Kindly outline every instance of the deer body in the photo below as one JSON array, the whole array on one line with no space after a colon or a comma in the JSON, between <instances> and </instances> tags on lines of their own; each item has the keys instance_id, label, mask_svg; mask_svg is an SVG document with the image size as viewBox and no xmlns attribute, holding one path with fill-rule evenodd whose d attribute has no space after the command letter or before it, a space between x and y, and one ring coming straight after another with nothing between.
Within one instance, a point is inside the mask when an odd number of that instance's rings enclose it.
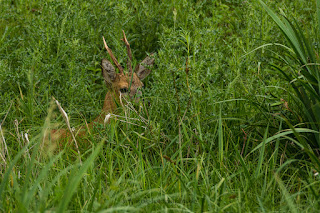
<instances>
[{"instance_id":1,"label":"deer body","mask_svg":"<svg viewBox=\"0 0 320 213\"><path fill-rule=\"evenodd\" d=\"M148 56L140 63L136 67L133 72L131 65L132 59L132 55L130 47L123 30L123 40L127 48L128 58L127 66L128 72L125 73L121 65L118 63L111 50L107 45L104 38L103 39L104 45L117 69L119 70L119 74L114 67L111 62L106 59L102 59L101 64L101 68L104 79L108 89L108 91L105 97L104 103L101 114L95 119L85 127L80 127L76 132L76 137L83 137L87 134L86 128L90 131L95 125L99 124L104 123L106 117L109 113L113 113L116 109L121 100L120 101L121 97L126 97L126 99L131 100L135 102L139 101L141 94L141 89L143 85L142 81L145 77L149 75L151 71L150 68L154 63L154 59ZM66 129L62 129L58 130L51 130L51 140L55 141L64 138L70 141L72 140L71 133Z\"/></svg>"}]
</instances>

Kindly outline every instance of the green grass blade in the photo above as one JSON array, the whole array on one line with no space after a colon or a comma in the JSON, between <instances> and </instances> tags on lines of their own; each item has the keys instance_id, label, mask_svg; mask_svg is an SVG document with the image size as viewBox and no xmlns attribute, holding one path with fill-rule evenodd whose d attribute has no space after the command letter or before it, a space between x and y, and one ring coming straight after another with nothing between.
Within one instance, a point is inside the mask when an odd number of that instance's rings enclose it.
<instances>
[{"instance_id":1,"label":"green grass blade","mask_svg":"<svg viewBox=\"0 0 320 213\"><path fill-rule=\"evenodd\" d=\"M7 168L5 173L2 179L0 187L0 208L1 210L4 200L2 196L4 195L6 186L8 182L9 178L9 174L10 175L13 168L18 161L22 155L26 150L28 147L28 145L27 145L14 157L13 161L10 164L8 168Z\"/></svg>"},{"instance_id":2,"label":"green grass blade","mask_svg":"<svg viewBox=\"0 0 320 213\"><path fill-rule=\"evenodd\" d=\"M294 130L290 129L291 130L286 130L268 138L264 141L261 143L251 151L251 153L255 152L255 151L263 146L263 142L264 143L266 144L271 142L274 141L274 140L290 134L294 134L295 132L298 133L317 133L319 132L310 129L304 128L295 128Z\"/></svg>"},{"instance_id":3,"label":"green grass blade","mask_svg":"<svg viewBox=\"0 0 320 213\"><path fill-rule=\"evenodd\" d=\"M245 175L248 181L251 179L251 176L248 169L246 164L243 158L240 154L238 149L234 143L232 142L230 143L233 145L234 151L235 151L238 158L242 167L244 170Z\"/></svg>"},{"instance_id":4,"label":"green grass blade","mask_svg":"<svg viewBox=\"0 0 320 213\"><path fill-rule=\"evenodd\" d=\"M283 195L287 203L290 210L290 212L295 213L299 212L296 210L298 209L295 205L293 200L289 193L285 187L284 183L282 181L278 175L279 174L275 173L275 179L278 184Z\"/></svg>"},{"instance_id":5,"label":"green grass blade","mask_svg":"<svg viewBox=\"0 0 320 213\"><path fill-rule=\"evenodd\" d=\"M71 173L71 177L68 182L67 186L64 192L64 195L59 205L58 212L65 212L67 207L82 178L84 174L92 163L93 163L96 157L99 153L104 143L104 141L102 141L97 147L87 160L85 161L78 171L74 171Z\"/></svg>"},{"instance_id":6,"label":"green grass blade","mask_svg":"<svg viewBox=\"0 0 320 213\"><path fill-rule=\"evenodd\" d=\"M67 176L67 173L74 168L75 165L72 164L65 168L56 175L55 176L42 191L41 194L41 198L38 205L37 206L37 211L34 212L42 212L38 210L40 209L44 210L45 209L47 204L46 205L46 201L48 198L50 193L53 191L55 185L56 187L57 183L58 182L60 181L62 176Z\"/></svg>"},{"instance_id":7,"label":"green grass blade","mask_svg":"<svg viewBox=\"0 0 320 213\"><path fill-rule=\"evenodd\" d=\"M292 124L286 119L285 120L287 124L290 128L295 137L297 138L299 142L302 146L304 150L308 155L313 163L315 169L319 172L320 172L320 161L316 154L314 152L311 148L310 146L300 134L297 133L300 132L296 130L299 128L294 128ZM315 131L316 134L318 134L320 133ZM313 131L310 132L314 133Z\"/></svg>"},{"instance_id":8,"label":"green grass blade","mask_svg":"<svg viewBox=\"0 0 320 213\"><path fill-rule=\"evenodd\" d=\"M99 211L99 213L106 213L121 212L139 212L139 209L134 207L128 206L120 206L118 207L114 207L104 210Z\"/></svg>"},{"instance_id":9,"label":"green grass blade","mask_svg":"<svg viewBox=\"0 0 320 213\"><path fill-rule=\"evenodd\" d=\"M276 173L280 174L278 173L282 170L288 165L294 162L297 162L299 160L291 159L293 160L288 160L279 167L276 171Z\"/></svg>"},{"instance_id":10,"label":"green grass blade","mask_svg":"<svg viewBox=\"0 0 320 213\"><path fill-rule=\"evenodd\" d=\"M25 204L28 197L29 192L30 182L32 179L33 171L35 168L35 163L36 157L38 153L38 151L40 147L40 143L38 142L39 143L35 144L33 149L34 149L32 153L31 158L27 165L27 170L25 179L27 180L25 181L22 189L21 200L22 203ZM25 207L26 209L26 206Z\"/></svg>"},{"instance_id":11,"label":"green grass blade","mask_svg":"<svg viewBox=\"0 0 320 213\"><path fill-rule=\"evenodd\" d=\"M318 32L318 36L320 33L320 0L317 0L316 2L316 6L317 20Z\"/></svg>"},{"instance_id":12,"label":"green grass blade","mask_svg":"<svg viewBox=\"0 0 320 213\"><path fill-rule=\"evenodd\" d=\"M41 171L38 177L33 183L33 185L29 191L27 192L25 201L24 202L25 207L28 208L28 207L30 203L32 198L34 198L34 194L37 189L38 189L38 185L46 178L49 171L53 164L60 158L63 153L64 152L60 152L59 154L52 159L51 160L48 164L44 166L44 167Z\"/></svg>"},{"instance_id":13,"label":"green grass blade","mask_svg":"<svg viewBox=\"0 0 320 213\"><path fill-rule=\"evenodd\" d=\"M304 63L308 62L307 61L306 58L304 58L303 48L290 24L289 26L288 23L284 23L266 4L261 0L259 0L260 3L274 21L278 26L285 36L290 44L294 49L298 56L302 57Z\"/></svg>"},{"instance_id":14,"label":"green grass blade","mask_svg":"<svg viewBox=\"0 0 320 213\"><path fill-rule=\"evenodd\" d=\"M219 156L220 165L221 167L223 163L224 151L224 146L223 131L222 122L221 113L221 109L220 111L219 118L218 123L219 121L218 134L218 138Z\"/></svg>"},{"instance_id":15,"label":"green grass blade","mask_svg":"<svg viewBox=\"0 0 320 213\"><path fill-rule=\"evenodd\" d=\"M267 137L269 129L269 125L268 125L265 131L265 132L262 143L261 142L261 146L260 153L258 163L255 174L256 179L259 176L261 168L262 168L262 164L264 160L265 151L265 147L267 139Z\"/></svg>"}]
</instances>

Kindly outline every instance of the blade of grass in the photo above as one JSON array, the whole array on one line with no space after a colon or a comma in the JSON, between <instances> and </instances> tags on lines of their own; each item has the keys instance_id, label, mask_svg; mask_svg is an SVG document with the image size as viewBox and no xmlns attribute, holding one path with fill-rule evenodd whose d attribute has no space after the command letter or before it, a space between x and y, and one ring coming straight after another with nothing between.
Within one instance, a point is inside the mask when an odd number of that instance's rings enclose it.
<instances>
[{"instance_id":1,"label":"blade of grass","mask_svg":"<svg viewBox=\"0 0 320 213\"><path fill-rule=\"evenodd\" d=\"M9 176L15 165L18 161L22 155L23 154L24 154L27 149L29 145L28 143L23 149L19 152L18 153L10 164L8 168L7 168L5 173L2 179L0 187L0 209L2 209L3 203L6 200L1 197L4 195L6 186L9 179Z\"/></svg>"},{"instance_id":2,"label":"blade of grass","mask_svg":"<svg viewBox=\"0 0 320 213\"><path fill-rule=\"evenodd\" d=\"M102 141L97 147L87 160L85 161L78 171L74 170L71 174L71 178L69 180L66 189L65 187L64 195L60 203L58 208L58 212L65 212L71 199L79 184L84 174L92 163L93 163L96 157L99 153L104 143L104 141Z\"/></svg>"},{"instance_id":3,"label":"blade of grass","mask_svg":"<svg viewBox=\"0 0 320 213\"><path fill-rule=\"evenodd\" d=\"M219 118L218 123L219 121L218 134L218 138L219 156L220 165L222 168L224 153L223 154L224 149L223 133L222 122L221 114L221 110L220 108Z\"/></svg>"},{"instance_id":4,"label":"blade of grass","mask_svg":"<svg viewBox=\"0 0 320 213\"><path fill-rule=\"evenodd\" d=\"M38 155L38 151L40 147L40 143L38 142L34 147L34 149L32 153L31 158L27 165L27 170L24 185L22 189L21 199L22 203L26 203L25 202L28 197L28 193L30 185L30 181L32 180L32 173L34 168L36 167L34 165L36 158L37 153Z\"/></svg>"},{"instance_id":5,"label":"blade of grass","mask_svg":"<svg viewBox=\"0 0 320 213\"><path fill-rule=\"evenodd\" d=\"M317 18L318 32L318 36L320 33L320 0L318 0L316 2L316 6Z\"/></svg>"},{"instance_id":6,"label":"blade of grass","mask_svg":"<svg viewBox=\"0 0 320 213\"><path fill-rule=\"evenodd\" d=\"M295 128L295 130L286 130L283 132L277 134L268 138L265 140L265 144L269 143L275 140L276 139L280 138L287 135L292 134L295 132L298 133L317 133L319 132L310 129L304 128ZM258 149L262 147L264 142L261 143L253 149L250 153L252 153Z\"/></svg>"},{"instance_id":7,"label":"blade of grass","mask_svg":"<svg viewBox=\"0 0 320 213\"><path fill-rule=\"evenodd\" d=\"M261 144L260 154L259 156L258 165L256 169L255 176L255 178L259 178L258 177L260 173L261 167L262 169L262 164L264 160L265 145L266 145L267 138L269 127L269 125L268 125L265 131L265 132L262 143Z\"/></svg>"},{"instance_id":8,"label":"blade of grass","mask_svg":"<svg viewBox=\"0 0 320 213\"><path fill-rule=\"evenodd\" d=\"M290 212L295 213L299 212L296 210L298 209L295 205L293 200L286 188L282 181L278 175L279 174L275 173L275 179L278 184L283 195L287 203L290 210Z\"/></svg>"},{"instance_id":9,"label":"blade of grass","mask_svg":"<svg viewBox=\"0 0 320 213\"><path fill-rule=\"evenodd\" d=\"M24 200L24 204L27 209L31 201L34 197L34 194L41 182L43 180L47 177L49 170L56 161L62 156L63 152L61 152L56 156L46 165L44 167L41 171L38 177L33 183L33 185L29 191L27 191L26 195L26 199Z\"/></svg>"}]
</instances>

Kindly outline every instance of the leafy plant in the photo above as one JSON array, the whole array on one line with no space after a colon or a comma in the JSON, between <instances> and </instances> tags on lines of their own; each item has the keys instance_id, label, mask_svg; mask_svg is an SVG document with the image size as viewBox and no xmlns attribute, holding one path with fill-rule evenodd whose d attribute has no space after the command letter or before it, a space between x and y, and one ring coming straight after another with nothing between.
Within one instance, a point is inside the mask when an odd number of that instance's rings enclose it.
<instances>
[{"instance_id":1,"label":"leafy plant","mask_svg":"<svg viewBox=\"0 0 320 213\"><path fill-rule=\"evenodd\" d=\"M267 6L263 1L259 0L261 4L280 29L289 44L289 47L283 45L285 54L280 54L278 59L285 63L287 65L282 67L279 65L271 65L275 70L279 71L290 84L293 89L293 93L291 95L298 110L296 111L302 119L301 121L308 127L315 131L308 140L309 145L313 148L318 149L320 148L320 136L319 132L320 126L320 68L319 51L315 48L314 43L305 33L305 32L299 25L296 20L290 21L288 17L282 12L281 18ZM319 7L320 1L317 0L318 28L316 32L320 33L320 9ZM316 34L312 38L317 39ZM289 66L289 70L285 68ZM309 148L308 146L304 148Z\"/></svg>"}]
</instances>

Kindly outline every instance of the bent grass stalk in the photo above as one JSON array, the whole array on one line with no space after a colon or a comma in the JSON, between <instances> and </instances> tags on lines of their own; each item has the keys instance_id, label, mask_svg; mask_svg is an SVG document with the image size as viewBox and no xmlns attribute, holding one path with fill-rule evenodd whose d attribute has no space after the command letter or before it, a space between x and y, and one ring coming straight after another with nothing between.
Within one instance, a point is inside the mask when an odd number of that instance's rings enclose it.
<instances>
[{"instance_id":1,"label":"bent grass stalk","mask_svg":"<svg viewBox=\"0 0 320 213\"><path fill-rule=\"evenodd\" d=\"M65 122L67 125L69 131L72 136L74 142L78 153L80 165L81 163L82 165L81 156L77 142L72 130L69 120L68 116L67 114L61 106L59 102L54 97L54 100L56 103L65 121Z\"/></svg>"}]
</instances>

